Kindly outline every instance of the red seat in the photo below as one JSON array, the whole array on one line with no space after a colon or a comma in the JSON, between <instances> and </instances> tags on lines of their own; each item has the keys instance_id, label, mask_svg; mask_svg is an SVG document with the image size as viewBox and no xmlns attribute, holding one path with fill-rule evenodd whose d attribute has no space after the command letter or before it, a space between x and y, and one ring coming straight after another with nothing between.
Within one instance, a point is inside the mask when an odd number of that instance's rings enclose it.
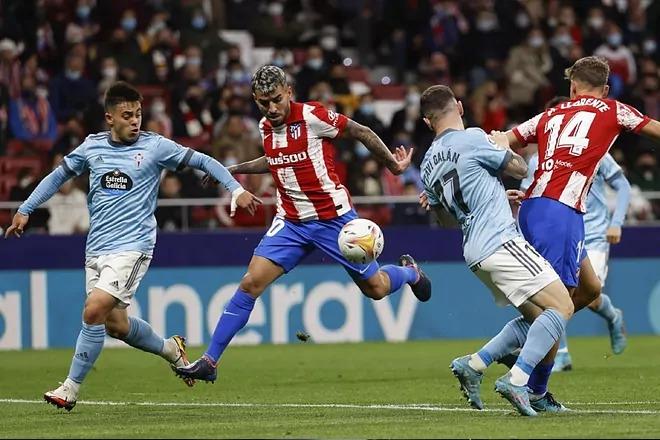
<instances>
[{"instance_id":1,"label":"red seat","mask_svg":"<svg viewBox=\"0 0 660 440\"><path fill-rule=\"evenodd\" d=\"M4 201L8 200L10 191L17 183L17 178L13 175L6 175L2 174L4 175L0 175L0 200Z\"/></svg>"},{"instance_id":2,"label":"red seat","mask_svg":"<svg viewBox=\"0 0 660 440\"><path fill-rule=\"evenodd\" d=\"M41 175L42 167L42 159L38 157L0 157L0 175L4 176L17 174L22 168L30 168L37 176Z\"/></svg>"},{"instance_id":3,"label":"red seat","mask_svg":"<svg viewBox=\"0 0 660 440\"><path fill-rule=\"evenodd\" d=\"M374 99L379 100L404 100L406 95L406 85L387 85L377 84L371 86L371 88Z\"/></svg>"}]
</instances>

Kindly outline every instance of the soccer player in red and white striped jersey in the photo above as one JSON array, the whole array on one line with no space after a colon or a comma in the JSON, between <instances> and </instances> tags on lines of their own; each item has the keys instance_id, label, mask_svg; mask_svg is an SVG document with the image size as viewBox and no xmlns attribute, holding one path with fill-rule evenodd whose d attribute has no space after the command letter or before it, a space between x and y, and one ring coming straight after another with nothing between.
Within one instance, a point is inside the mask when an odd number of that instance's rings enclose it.
<instances>
[{"instance_id":1,"label":"soccer player in red and white striped jersey","mask_svg":"<svg viewBox=\"0 0 660 440\"><path fill-rule=\"evenodd\" d=\"M621 132L625 130L643 134L660 141L660 123L643 115L633 108L616 100L607 98L609 70L607 61L598 57L590 56L579 59L566 72L570 85L570 100L554 106L507 132L512 148L522 147L530 143L538 143L538 163L533 182L528 189L519 211L519 225L527 241L550 262L572 295L576 312L590 303L600 294L600 284L584 249L584 231L583 216L588 193L600 162ZM537 411L561 411L564 407L547 394L547 386L557 347L555 346L546 359L536 366L527 386L532 390L530 400ZM579 275L580 287L576 290Z\"/></svg>"},{"instance_id":2,"label":"soccer player in red and white striped jersey","mask_svg":"<svg viewBox=\"0 0 660 440\"><path fill-rule=\"evenodd\" d=\"M263 117L259 125L264 147L264 155L252 161L228 167L233 174L270 173L277 185L278 215L256 249L238 289L220 318L206 353L187 367L174 369L181 377L213 381L217 376L216 365L227 345L233 337L247 322L255 301L273 281L291 270L316 247L344 267L365 296L377 300L397 291L405 284L410 285L415 296L421 301L429 301L431 294L431 283L410 255L400 256L399 265L387 265L380 267L376 261L365 264L348 262L338 247L339 232L346 223L356 218L347 189L341 184L335 171L333 139L342 133L361 142L394 174L401 174L410 164L412 151L399 146L393 154L372 130L315 102L301 103L292 101L292 91L284 72L276 66L266 65L257 70L252 80L253 97Z\"/></svg>"}]
</instances>

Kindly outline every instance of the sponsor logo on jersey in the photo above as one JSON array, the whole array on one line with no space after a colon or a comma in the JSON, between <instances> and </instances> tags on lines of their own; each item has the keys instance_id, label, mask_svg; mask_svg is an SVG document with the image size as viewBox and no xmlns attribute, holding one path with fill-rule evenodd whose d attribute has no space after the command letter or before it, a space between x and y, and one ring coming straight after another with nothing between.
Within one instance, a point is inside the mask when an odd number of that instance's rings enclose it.
<instances>
[{"instance_id":1,"label":"sponsor logo on jersey","mask_svg":"<svg viewBox=\"0 0 660 440\"><path fill-rule=\"evenodd\" d=\"M115 194L120 194L124 192L128 191L132 189L133 183L132 179L127 174L123 173L117 169L112 171L105 174L101 177L101 185L108 193Z\"/></svg>"},{"instance_id":2,"label":"sponsor logo on jersey","mask_svg":"<svg viewBox=\"0 0 660 440\"><path fill-rule=\"evenodd\" d=\"M285 155L281 153L275 157L267 157L268 162L270 166L281 165L292 164L300 162L308 158L307 151Z\"/></svg>"}]
</instances>

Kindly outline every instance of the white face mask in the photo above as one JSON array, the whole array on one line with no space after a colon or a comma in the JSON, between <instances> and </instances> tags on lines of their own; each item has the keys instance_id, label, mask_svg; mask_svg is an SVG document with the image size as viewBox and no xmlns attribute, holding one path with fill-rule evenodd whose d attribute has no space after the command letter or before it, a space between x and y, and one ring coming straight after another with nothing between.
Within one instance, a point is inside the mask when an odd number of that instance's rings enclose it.
<instances>
[{"instance_id":1,"label":"white face mask","mask_svg":"<svg viewBox=\"0 0 660 440\"><path fill-rule=\"evenodd\" d=\"M538 36L534 36L534 37L529 38L528 42L531 47L535 48L539 48L543 45L544 41L543 37Z\"/></svg>"},{"instance_id":2,"label":"white face mask","mask_svg":"<svg viewBox=\"0 0 660 440\"><path fill-rule=\"evenodd\" d=\"M603 18L598 16L595 16L588 19L588 22L591 27L597 30L601 29L602 28L604 24L604 20Z\"/></svg>"},{"instance_id":3,"label":"white face mask","mask_svg":"<svg viewBox=\"0 0 660 440\"><path fill-rule=\"evenodd\" d=\"M333 36L325 36L320 40L320 44L323 49L326 50L333 50L337 48L337 39Z\"/></svg>"},{"instance_id":4,"label":"white face mask","mask_svg":"<svg viewBox=\"0 0 660 440\"><path fill-rule=\"evenodd\" d=\"M161 115L165 113L166 107L163 101L155 101L154 102L151 107L151 110L154 115Z\"/></svg>"},{"instance_id":5,"label":"white face mask","mask_svg":"<svg viewBox=\"0 0 660 440\"><path fill-rule=\"evenodd\" d=\"M116 77L117 72L117 68L115 67L109 66L111 67L107 67L103 68L102 73L104 77L104 78L113 79Z\"/></svg>"}]
</instances>

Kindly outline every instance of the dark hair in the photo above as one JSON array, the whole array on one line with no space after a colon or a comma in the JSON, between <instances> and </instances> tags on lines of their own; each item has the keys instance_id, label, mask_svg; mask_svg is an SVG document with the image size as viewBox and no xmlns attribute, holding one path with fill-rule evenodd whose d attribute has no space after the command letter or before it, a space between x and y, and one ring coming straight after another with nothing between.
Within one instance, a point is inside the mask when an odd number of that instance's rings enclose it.
<instances>
[{"instance_id":1,"label":"dark hair","mask_svg":"<svg viewBox=\"0 0 660 440\"><path fill-rule=\"evenodd\" d=\"M593 56L588 56L577 60L573 65L565 70L566 78L572 81L577 81L585 83L593 87L602 87L606 85L608 80L610 69L607 60L601 57Z\"/></svg>"},{"instance_id":2,"label":"dark hair","mask_svg":"<svg viewBox=\"0 0 660 440\"><path fill-rule=\"evenodd\" d=\"M142 102L142 96L136 88L125 82L120 81L112 84L106 91L104 98L104 109L107 111L119 104L123 102Z\"/></svg>"},{"instance_id":3,"label":"dark hair","mask_svg":"<svg viewBox=\"0 0 660 440\"><path fill-rule=\"evenodd\" d=\"M446 112L449 104L455 101L455 96L453 92L449 87L442 85L435 85L426 89L422 94L420 100L420 109L423 116L430 120L435 116L439 116Z\"/></svg>"},{"instance_id":4,"label":"dark hair","mask_svg":"<svg viewBox=\"0 0 660 440\"><path fill-rule=\"evenodd\" d=\"M279 85L286 86L287 84L287 80L286 73L279 67L272 65L266 65L259 68L252 77L251 85L253 94L259 92L266 95L271 94Z\"/></svg>"},{"instance_id":5,"label":"dark hair","mask_svg":"<svg viewBox=\"0 0 660 440\"><path fill-rule=\"evenodd\" d=\"M565 96L555 96L555 97L551 99L546 103L544 108L547 110L548 109L556 106L562 103L570 100L570 98Z\"/></svg>"}]
</instances>

